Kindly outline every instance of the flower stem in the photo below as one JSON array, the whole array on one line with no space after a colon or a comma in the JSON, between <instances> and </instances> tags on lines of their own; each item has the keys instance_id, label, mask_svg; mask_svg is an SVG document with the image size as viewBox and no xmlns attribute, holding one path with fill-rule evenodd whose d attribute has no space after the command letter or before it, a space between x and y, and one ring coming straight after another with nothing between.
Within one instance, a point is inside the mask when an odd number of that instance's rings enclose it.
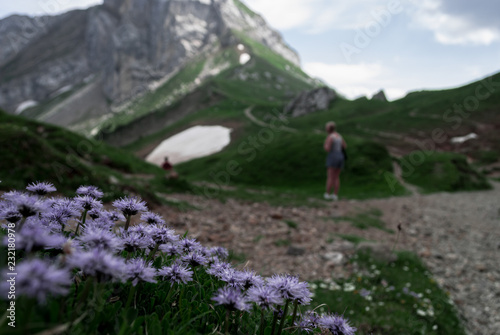
<instances>
[{"instance_id":1,"label":"flower stem","mask_svg":"<svg viewBox=\"0 0 500 335\"><path fill-rule=\"evenodd\" d=\"M278 311L274 311L273 316L272 328L271 335L274 335L277 321L278 317Z\"/></svg>"},{"instance_id":2,"label":"flower stem","mask_svg":"<svg viewBox=\"0 0 500 335\"><path fill-rule=\"evenodd\" d=\"M129 227L131 219L131 215L126 215L126 219L125 228L124 226L125 231L127 231Z\"/></svg>"},{"instance_id":3,"label":"flower stem","mask_svg":"<svg viewBox=\"0 0 500 335\"><path fill-rule=\"evenodd\" d=\"M86 217L88 210L85 209L83 213L82 212L81 220L79 221L75 231L75 235L78 235L78 233L80 225L83 227L84 226L86 221Z\"/></svg>"},{"instance_id":4,"label":"flower stem","mask_svg":"<svg viewBox=\"0 0 500 335\"><path fill-rule=\"evenodd\" d=\"M285 305L282 318L281 319L280 326L277 334L280 335L281 335L284 326L284 322L285 323L288 310L289 302L290 302L287 298Z\"/></svg>"},{"instance_id":5,"label":"flower stem","mask_svg":"<svg viewBox=\"0 0 500 335\"><path fill-rule=\"evenodd\" d=\"M298 307L298 302L299 301L295 300L294 305L293 315L292 319L292 323L291 324L293 328L295 321L297 313Z\"/></svg>"},{"instance_id":6,"label":"flower stem","mask_svg":"<svg viewBox=\"0 0 500 335\"><path fill-rule=\"evenodd\" d=\"M158 249L160 245L158 242L155 247L149 255L147 261L151 261L154 257L154 256L158 250Z\"/></svg>"},{"instance_id":7,"label":"flower stem","mask_svg":"<svg viewBox=\"0 0 500 335\"><path fill-rule=\"evenodd\" d=\"M26 220L26 217L23 217L19 223L18 227L18 231L20 231Z\"/></svg>"},{"instance_id":8,"label":"flower stem","mask_svg":"<svg viewBox=\"0 0 500 335\"><path fill-rule=\"evenodd\" d=\"M264 335L265 325L265 320L264 309L261 309L261 315L260 330L259 334L262 335Z\"/></svg>"},{"instance_id":9,"label":"flower stem","mask_svg":"<svg viewBox=\"0 0 500 335\"><path fill-rule=\"evenodd\" d=\"M229 309L226 309L226 313L225 328L225 334L228 335L229 335Z\"/></svg>"},{"instance_id":10,"label":"flower stem","mask_svg":"<svg viewBox=\"0 0 500 335\"><path fill-rule=\"evenodd\" d=\"M130 305L134 297L137 287L138 283L135 287L133 284L130 290L128 298L126 303L125 308L128 308Z\"/></svg>"}]
</instances>

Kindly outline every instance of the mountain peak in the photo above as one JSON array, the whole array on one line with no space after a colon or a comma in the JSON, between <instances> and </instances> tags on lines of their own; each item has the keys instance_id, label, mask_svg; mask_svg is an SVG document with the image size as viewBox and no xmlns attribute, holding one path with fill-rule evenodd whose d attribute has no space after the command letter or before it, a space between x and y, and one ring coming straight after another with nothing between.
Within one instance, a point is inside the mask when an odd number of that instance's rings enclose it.
<instances>
[{"instance_id":1,"label":"mountain peak","mask_svg":"<svg viewBox=\"0 0 500 335\"><path fill-rule=\"evenodd\" d=\"M26 101L44 102L64 87L78 88L92 83L92 88L88 88L88 92L99 92L101 101L110 101L112 105L125 102L150 89L152 83L168 78L196 57L216 53L221 47L239 43L238 32L264 45L293 64L299 65L299 57L283 40L280 34L268 26L262 17L254 13L237 0L104 0L103 5L92 7L84 11L74 11L52 17L36 18L26 18L39 34L34 37L24 36L26 22L19 20L9 24L8 38L0 38L0 71L3 75L0 81L0 106L11 112ZM15 54L10 51L12 36L24 42L16 45ZM101 106L99 111L110 111L110 106ZM2 58L5 49L9 54Z\"/></svg>"}]
</instances>

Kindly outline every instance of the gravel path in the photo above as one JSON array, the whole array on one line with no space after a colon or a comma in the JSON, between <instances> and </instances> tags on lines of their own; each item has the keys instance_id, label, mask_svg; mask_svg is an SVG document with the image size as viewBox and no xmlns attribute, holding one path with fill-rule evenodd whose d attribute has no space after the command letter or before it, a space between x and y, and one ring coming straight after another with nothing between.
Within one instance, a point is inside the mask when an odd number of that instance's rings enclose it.
<instances>
[{"instance_id":1,"label":"gravel path","mask_svg":"<svg viewBox=\"0 0 500 335\"><path fill-rule=\"evenodd\" d=\"M187 201L201 209L182 212L164 208L157 208L179 233L186 230L206 245L221 245L243 256L247 261L245 265L265 275L284 272L298 274L304 280L349 276L353 270L346 261L356 248L352 243L342 240L337 234L349 234L380 242L379 247L390 250L396 242L396 235L374 228L362 230L354 227L350 222L337 219L342 216L351 216L372 209L379 209L383 214L382 218L387 227L396 231L399 223L403 227L396 249L414 251L421 257L443 289L449 292L467 326L469 334L498 335L500 327L500 185L495 183L492 191L435 194L360 201L341 201L329 204L324 208L297 207L293 208L273 207L263 203L247 203L230 200L223 204L218 201L190 195L170 195L174 199Z\"/></svg>"}]
</instances>

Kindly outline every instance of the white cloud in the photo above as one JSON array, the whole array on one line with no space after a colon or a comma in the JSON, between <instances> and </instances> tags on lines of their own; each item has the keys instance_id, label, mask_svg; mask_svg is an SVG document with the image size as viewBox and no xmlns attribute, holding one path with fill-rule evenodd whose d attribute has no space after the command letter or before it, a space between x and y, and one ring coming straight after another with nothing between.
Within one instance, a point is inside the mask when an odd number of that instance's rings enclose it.
<instances>
[{"instance_id":1,"label":"white cloud","mask_svg":"<svg viewBox=\"0 0 500 335\"><path fill-rule=\"evenodd\" d=\"M2 3L2 8L0 8L0 18L16 13L17 14L21 14L33 16L46 15L56 15L70 10L87 8L94 5L101 4L104 0L25 0L23 1L13 1Z\"/></svg>"},{"instance_id":2,"label":"white cloud","mask_svg":"<svg viewBox=\"0 0 500 335\"><path fill-rule=\"evenodd\" d=\"M402 4L401 0L358 0L342 1L320 0L246 0L245 2L253 10L263 15L266 20L274 27L281 30L300 28L312 34L324 32L333 29L355 29L364 27L375 20L375 12L383 10L388 11L390 4Z\"/></svg>"},{"instance_id":3,"label":"white cloud","mask_svg":"<svg viewBox=\"0 0 500 335\"><path fill-rule=\"evenodd\" d=\"M418 2L414 1L415 7L411 12L414 20L421 27L432 31L436 40L440 43L447 45L489 45L500 40L500 28L490 24L483 24L474 17L467 16L468 13L447 13L443 6L443 0L425 0Z\"/></svg>"},{"instance_id":4,"label":"white cloud","mask_svg":"<svg viewBox=\"0 0 500 335\"><path fill-rule=\"evenodd\" d=\"M320 78L333 88L343 95L350 99L354 99L363 96L370 97L383 88L388 100L394 100L405 96L407 92L404 88L392 87L396 81L392 79L391 71L380 64L376 63L342 64L329 64L317 62L312 62L304 64L304 70L311 76Z\"/></svg>"}]
</instances>

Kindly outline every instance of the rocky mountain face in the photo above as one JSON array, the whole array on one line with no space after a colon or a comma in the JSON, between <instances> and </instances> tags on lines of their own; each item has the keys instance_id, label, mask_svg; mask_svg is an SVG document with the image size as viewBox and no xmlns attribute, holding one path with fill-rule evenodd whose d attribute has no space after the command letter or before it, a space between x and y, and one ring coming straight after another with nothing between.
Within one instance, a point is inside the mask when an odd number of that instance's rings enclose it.
<instances>
[{"instance_id":1,"label":"rocky mountain face","mask_svg":"<svg viewBox=\"0 0 500 335\"><path fill-rule=\"evenodd\" d=\"M53 109L44 119L65 125L82 118L85 113L93 117L110 112L110 106L126 102L141 93L152 89L194 58L206 53L211 54L226 46L239 43L235 30L265 45L292 63L299 65L298 55L286 45L279 34L266 25L265 21L237 0L104 0L104 4L84 10L73 11L57 16L32 18L24 16L12 16L0 21L0 107L12 113L19 112L27 106L54 100L69 92L77 92L78 96L73 98L76 104L63 107L68 110L78 107L77 115L67 115L61 117ZM82 101L92 100L93 104L82 106Z\"/></svg>"},{"instance_id":2,"label":"rocky mountain face","mask_svg":"<svg viewBox=\"0 0 500 335\"><path fill-rule=\"evenodd\" d=\"M333 89L326 87L321 87L315 89L303 92L296 97L286 105L284 109L284 113L293 117L297 117L318 111L328 109L331 102L337 98L337 93Z\"/></svg>"}]
</instances>

